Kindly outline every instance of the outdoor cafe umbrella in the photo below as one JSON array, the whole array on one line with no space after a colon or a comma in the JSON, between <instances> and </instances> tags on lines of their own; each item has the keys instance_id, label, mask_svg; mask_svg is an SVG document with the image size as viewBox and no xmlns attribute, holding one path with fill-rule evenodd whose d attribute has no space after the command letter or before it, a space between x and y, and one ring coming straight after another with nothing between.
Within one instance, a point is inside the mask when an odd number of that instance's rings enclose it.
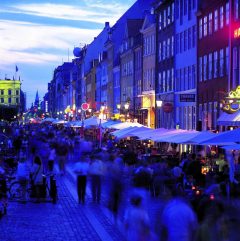
<instances>
[{"instance_id":1,"label":"outdoor cafe umbrella","mask_svg":"<svg viewBox=\"0 0 240 241\"><path fill-rule=\"evenodd\" d=\"M236 129L224 132L222 132L217 134L213 137L206 140L202 142L199 143L201 144L218 145L224 145L233 144L237 142L240 142L240 128L238 128Z\"/></svg>"},{"instance_id":2,"label":"outdoor cafe umbrella","mask_svg":"<svg viewBox=\"0 0 240 241\"><path fill-rule=\"evenodd\" d=\"M143 127L137 127L136 126L129 128L127 131L120 133L117 135L115 136L119 138L124 138L132 136L133 138L133 136L137 136L138 131L145 131L149 129L150 129L150 128L142 126Z\"/></svg>"},{"instance_id":3,"label":"outdoor cafe umbrella","mask_svg":"<svg viewBox=\"0 0 240 241\"><path fill-rule=\"evenodd\" d=\"M115 124L108 127L114 129L120 129L118 130L123 129L129 127L133 126L132 127L136 126L139 127L144 126L140 124L135 122L122 122L117 124Z\"/></svg>"},{"instance_id":4,"label":"outdoor cafe umbrella","mask_svg":"<svg viewBox=\"0 0 240 241\"><path fill-rule=\"evenodd\" d=\"M55 121L55 119L50 117L48 117L44 119L40 122L43 123L53 123L51 122Z\"/></svg>"}]
</instances>

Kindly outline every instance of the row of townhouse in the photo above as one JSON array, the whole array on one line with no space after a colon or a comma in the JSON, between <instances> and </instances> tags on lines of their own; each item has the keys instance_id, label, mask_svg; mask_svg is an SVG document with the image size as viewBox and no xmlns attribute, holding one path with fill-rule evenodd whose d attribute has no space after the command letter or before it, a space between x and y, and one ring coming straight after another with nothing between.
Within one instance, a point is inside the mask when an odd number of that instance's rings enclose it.
<instances>
[{"instance_id":1,"label":"row of townhouse","mask_svg":"<svg viewBox=\"0 0 240 241\"><path fill-rule=\"evenodd\" d=\"M139 0L111 27L107 22L101 33L88 45L75 49L75 57L70 63L66 63L56 68L53 78L48 87L48 104L49 110L52 115L59 113L69 106L75 116L80 112L82 103L88 103L90 111L84 112L90 115L94 114L101 115L105 118L116 117L123 113L125 119L135 120L151 128L172 128L212 130L219 130L218 119L222 112L222 103L230 91L236 89L240 84L239 66L240 62L240 5L238 0L151 0ZM234 110L239 109L239 105Z\"/></svg>"}]
</instances>

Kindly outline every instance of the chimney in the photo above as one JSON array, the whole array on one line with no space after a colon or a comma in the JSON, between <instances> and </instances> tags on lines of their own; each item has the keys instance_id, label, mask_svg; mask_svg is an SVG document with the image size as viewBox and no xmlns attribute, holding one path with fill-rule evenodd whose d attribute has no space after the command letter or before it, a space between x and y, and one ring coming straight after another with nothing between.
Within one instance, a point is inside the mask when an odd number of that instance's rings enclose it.
<instances>
[{"instance_id":1,"label":"chimney","mask_svg":"<svg viewBox=\"0 0 240 241\"><path fill-rule=\"evenodd\" d=\"M105 22L105 28L109 28L109 22Z\"/></svg>"}]
</instances>

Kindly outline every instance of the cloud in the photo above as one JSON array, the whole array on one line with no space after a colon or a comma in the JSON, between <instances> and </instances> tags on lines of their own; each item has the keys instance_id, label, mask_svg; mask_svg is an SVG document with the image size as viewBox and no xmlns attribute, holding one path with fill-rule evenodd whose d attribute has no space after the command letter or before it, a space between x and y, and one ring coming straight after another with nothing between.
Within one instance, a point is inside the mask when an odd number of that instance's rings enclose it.
<instances>
[{"instance_id":1,"label":"cloud","mask_svg":"<svg viewBox=\"0 0 240 241\"><path fill-rule=\"evenodd\" d=\"M36 16L46 17L50 18L71 20L86 21L98 23L103 23L107 21L114 25L117 20L127 8L127 6L116 3L109 4L98 2L94 3L86 1L84 7L72 5L56 4L49 3L35 4L21 4L13 5L7 8L0 8L0 12L10 13L25 14Z\"/></svg>"},{"instance_id":2,"label":"cloud","mask_svg":"<svg viewBox=\"0 0 240 241\"><path fill-rule=\"evenodd\" d=\"M101 29L83 29L70 27L58 26L50 26L38 24L33 24L28 22L24 22L10 21L0 20L0 27L1 31L0 46L1 46L0 53L0 57L5 60L5 65L13 63L30 63L37 64L47 62L55 62L61 58L60 56L64 51L67 52L68 48L73 49L74 45L78 45L81 43L89 43L93 40L94 36L96 36L100 33Z\"/></svg>"}]
</instances>

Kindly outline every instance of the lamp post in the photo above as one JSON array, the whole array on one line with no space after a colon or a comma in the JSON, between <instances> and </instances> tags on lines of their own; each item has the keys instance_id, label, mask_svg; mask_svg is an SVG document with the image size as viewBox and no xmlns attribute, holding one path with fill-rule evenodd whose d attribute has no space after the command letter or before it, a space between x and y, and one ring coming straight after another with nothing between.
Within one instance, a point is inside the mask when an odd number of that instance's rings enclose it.
<instances>
[{"instance_id":1,"label":"lamp post","mask_svg":"<svg viewBox=\"0 0 240 241\"><path fill-rule=\"evenodd\" d=\"M129 109L129 105L130 106L128 102L124 105L125 113L125 122L127 119L127 114Z\"/></svg>"}]
</instances>

